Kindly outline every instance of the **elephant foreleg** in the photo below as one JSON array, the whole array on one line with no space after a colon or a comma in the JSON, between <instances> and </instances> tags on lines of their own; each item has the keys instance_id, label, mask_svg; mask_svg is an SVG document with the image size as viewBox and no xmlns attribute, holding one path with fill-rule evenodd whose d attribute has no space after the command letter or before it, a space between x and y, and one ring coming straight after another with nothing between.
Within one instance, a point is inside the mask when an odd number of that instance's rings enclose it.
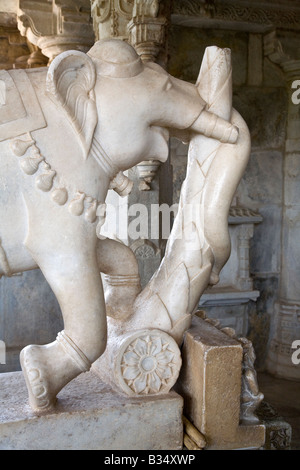
<instances>
[{"instance_id":1,"label":"elephant foreleg","mask_svg":"<svg viewBox=\"0 0 300 470\"><path fill-rule=\"evenodd\" d=\"M91 256L79 258L69 257L61 254L56 257L56 262L50 259L37 260L39 265L57 298L62 311L64 323L64 331L59 333L55 341L47 345L42 346L28 345L21 353L21 364L28 387L30 404L33 409L37 411L46 409L54 405L58 392L69 382L82 372L88 371L92 363L104 352L106 345L106 323L105 306L101 280L96 258Z\"/></svg>"}]
</instances>

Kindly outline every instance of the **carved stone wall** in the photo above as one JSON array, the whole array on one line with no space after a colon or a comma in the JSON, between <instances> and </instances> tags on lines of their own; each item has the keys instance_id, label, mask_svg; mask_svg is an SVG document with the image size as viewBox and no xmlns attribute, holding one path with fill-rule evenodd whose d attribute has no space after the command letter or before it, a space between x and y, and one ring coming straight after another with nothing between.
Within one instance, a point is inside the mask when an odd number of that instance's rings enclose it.
<instances>
[{"instance_id":1,"label":"carved stone wall","mask_svg":"<svg viewBox=\"0 0 300 470\"><path fill-rule=\"evenodd\" d=\"M299 5L292 0L266 0L263 2L256 0L250 2L246 0L240 0L236 1L230 0L182 0L179 2L174 2L173 18L175 23L185 25L189 24L195 26L203 25L210 26L220 25L224 29L238 29L264 32L271 28L275 27L298 31L300 27Z\"/></svg>"}]
</instances>

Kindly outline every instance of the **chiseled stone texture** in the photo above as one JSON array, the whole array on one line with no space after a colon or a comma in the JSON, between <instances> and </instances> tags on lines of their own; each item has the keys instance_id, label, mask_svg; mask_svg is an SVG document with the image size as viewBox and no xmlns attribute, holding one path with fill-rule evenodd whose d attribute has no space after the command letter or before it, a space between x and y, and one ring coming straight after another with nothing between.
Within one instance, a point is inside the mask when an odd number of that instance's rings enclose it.
<instances>
[{"instance_id":1,"label":"chiseled stone texture","mask_svg":"<svg viewBox=\"0 0 300 470\"><path fill-rule=\"evenodd\" d=\"M109 386L105 385L91 372L83 374L70 383L58 396L58 402L55 411L37 417L27 404L27 394L24 379L20 372L0 374L0 450L157 450L161 449L170 450L181 449L183 440L182 419L183 399L174 392L159 397L135 398L124 397L113 391Z\"/></svg>"}]
</instances>

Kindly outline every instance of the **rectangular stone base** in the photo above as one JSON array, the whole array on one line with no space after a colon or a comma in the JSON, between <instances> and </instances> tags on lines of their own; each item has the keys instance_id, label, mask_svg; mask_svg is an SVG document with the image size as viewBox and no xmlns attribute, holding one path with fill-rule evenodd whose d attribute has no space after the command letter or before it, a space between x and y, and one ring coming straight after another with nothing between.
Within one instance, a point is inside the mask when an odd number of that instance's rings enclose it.
<instances>
[{"instance_id":1,"label":"rectangular stone base","mask_svg":"<svg viewBox=\"0 0 300 470\"><path fill-rule=\"evenodd\" d=\"M91 372L82 374L69 384L59 393L56 410L41 416L35 416L28 404L27 390L22 372L0 373L0 450L163 450L175 450L182 449L183 435L182 416L183 400L179 395L173 392L160 396L140 398L123 397L104 384Z\"/></svg>"},{"instance_id":2,"label":"rectangular stone base","mask_svg":"<svg viewBox=\"0 0 300 470\"><path fill-rule=\"evenodd\" d=\"M241 424L240 414L242 366L243 349L241 343L201 318L194 316L191 327L186 331L182 352L183 363L179 378L175 386L176 390L184 399L184 414L205 437L207 450L252 449L261 448L265 441L265 427L261 422Z\"/></svg>"}]
</instances>

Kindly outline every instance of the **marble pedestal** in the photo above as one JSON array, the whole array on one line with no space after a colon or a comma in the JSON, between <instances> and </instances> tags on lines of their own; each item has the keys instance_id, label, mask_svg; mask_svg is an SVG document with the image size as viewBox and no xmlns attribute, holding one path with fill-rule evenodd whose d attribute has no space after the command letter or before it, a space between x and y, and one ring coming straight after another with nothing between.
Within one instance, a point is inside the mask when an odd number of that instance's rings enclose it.
<instances>
[{"instance_id":1,"label":"marble pedestal","mask_svg":"<svg viewBox=\"0 0 300 470\"><path fill-rule=\"evenodd\" d=\"M25 382L21 372L13 372L0 374L0 450L157 450L161 449L172 450L182 449L183 436L182 415L183 401L181 397L173 392L158 397L132 398L122 396L115 392L108 386L100 382L98 378L90 372L82 374L69 384L58 396L56 411L39 416L34 415L29 406Z\"/></svg>"}]
</instances>

